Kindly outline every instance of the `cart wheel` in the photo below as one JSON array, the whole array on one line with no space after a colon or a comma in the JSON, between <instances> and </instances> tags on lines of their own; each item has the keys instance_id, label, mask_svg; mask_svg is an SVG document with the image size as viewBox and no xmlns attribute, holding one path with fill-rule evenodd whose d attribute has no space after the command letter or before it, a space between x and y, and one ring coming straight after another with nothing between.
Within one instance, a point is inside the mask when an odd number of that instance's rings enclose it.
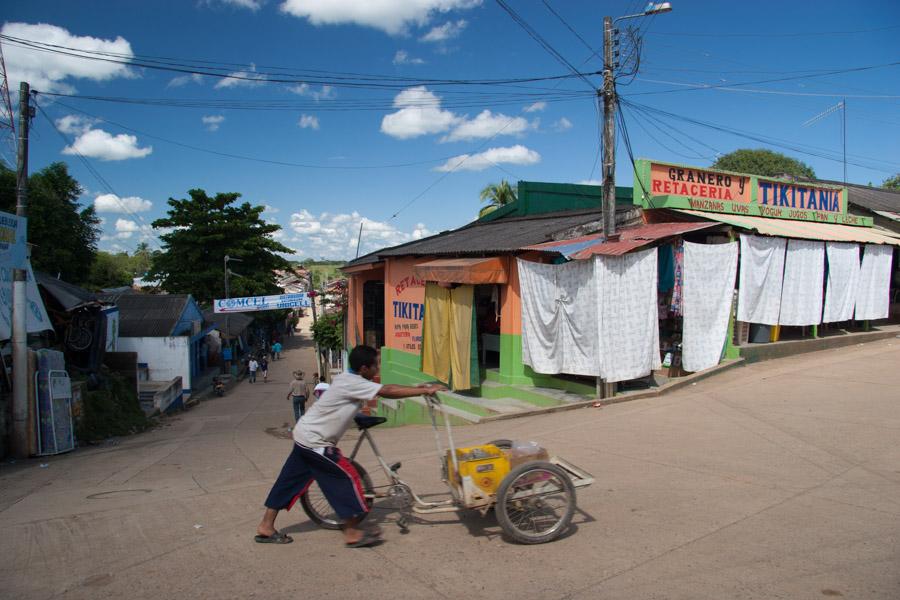
<instances>
[{"instance_id":1,"label":"cart wheel","mask_svg":"<svg viewBox=\"0 0 900 600\"><path fill-rule=\"evenodd\" d=\"M527 544L538 544L555 540L568 529L576 504L575 489L567 473L559 467L549 462L536 461L521 465L510 472L502 481L498 491L495 511L498 522L505 533L516 542Z\"/></svg>"},{"instance_id":2,"label":"cart wheel","mask_svg":"<svg viewBox=\"0 0 900 600\"><path fill-rule=\"evenodd\" d=\"M341 521L330 505L321 489L314 480L307 491L300 496L300 503L304 511L313 522L323 528L335 530L340 529ZM360 476L368 507L371 509L374 499L374 488L370 477L363 467L355 461L350 461Z\"/></svg>"},{"instance_id":3,"label":"cart wheel","mask_svg":"<svg viewBox=\"0 0 900 600\"><path fill-rule=\"evenodd\" d=\"M512 449L513 441L508 439L496 439L498 440L493 440L487 443L494 445L503 450L507 450Z\"/></svg>"}]
</instances>

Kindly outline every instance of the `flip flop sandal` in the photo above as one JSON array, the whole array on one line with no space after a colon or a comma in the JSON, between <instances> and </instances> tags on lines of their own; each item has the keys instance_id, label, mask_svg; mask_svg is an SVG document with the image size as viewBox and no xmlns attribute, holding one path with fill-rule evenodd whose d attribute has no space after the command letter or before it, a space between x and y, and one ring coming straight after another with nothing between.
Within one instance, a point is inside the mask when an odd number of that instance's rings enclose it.
<instances>
[{"instance_id":1,"label":"flip flop sandal","mask_svg":"<svg viewBox=\"0 0 900 600\"><path fill-rule=\"evenodd\" d=\"M256 535L254 539L257 543L286 544L290 543L294 540L289 536L280 532L276 532L270 536Z\"/></svg>"},{"instance_id":2,"label":"flip flop sandal","mask_svg":"<svg viewBox=\"0 0 900 600\"><path fill-rule=\"evenodd\" d=\"M360 540L352 543L345 543L346 548L361 548L374 546L384 542L380 535L374 534L370 532L365 532Z\"/></svg>"}]
</instances>

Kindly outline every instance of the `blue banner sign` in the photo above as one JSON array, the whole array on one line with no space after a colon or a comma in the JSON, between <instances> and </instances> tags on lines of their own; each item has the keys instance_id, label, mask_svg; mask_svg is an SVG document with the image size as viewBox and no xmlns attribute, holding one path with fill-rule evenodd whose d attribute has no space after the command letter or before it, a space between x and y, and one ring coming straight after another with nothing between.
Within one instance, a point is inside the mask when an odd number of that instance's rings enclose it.
<instances>
[{"instance_id":1,"label":"blue banner sign","mask_svg":"<svg viewBox=\"0 0 900 600\"><path fill-rule=\"evenodd\" d=\"M232 313L301 308L309 308L312 302L306 293L289 294L266 296L245 297L214 300L214 313Z\"/></svg>"}]
</instances>

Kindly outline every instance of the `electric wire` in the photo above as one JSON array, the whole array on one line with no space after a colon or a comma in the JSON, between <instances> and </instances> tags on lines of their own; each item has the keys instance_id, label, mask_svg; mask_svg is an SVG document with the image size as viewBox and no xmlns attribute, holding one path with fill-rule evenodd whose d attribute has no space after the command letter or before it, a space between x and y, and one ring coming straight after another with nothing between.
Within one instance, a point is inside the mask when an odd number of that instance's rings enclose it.
<instances>
[{"instance_id":1,"label":"electric wire","mask_svg":"<svg viewBox=\"0 0 900 600\"><path fill-rule=\"evenodd\" d=\"M819 32L762 33L737 33L733 32L729 33L725 32L714 33L680 32L655 32L651 35L683 37L722 37L733 38L737 37L780 38L816 37L840 35L850 35L876 32L889 30L900 29L900 25L891 25L887 26L869 29Z\"/></svg>"}]
</instances>

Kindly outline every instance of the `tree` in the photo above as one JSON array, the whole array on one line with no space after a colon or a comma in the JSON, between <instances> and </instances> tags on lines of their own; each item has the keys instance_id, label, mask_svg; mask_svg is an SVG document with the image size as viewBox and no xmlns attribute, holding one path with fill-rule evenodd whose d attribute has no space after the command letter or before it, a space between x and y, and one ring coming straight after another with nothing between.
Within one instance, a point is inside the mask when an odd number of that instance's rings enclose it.
<instances>
[{"instance_id":1,"label":"tree","mask_svg":"<svg viewBox=\"0 0 900 600\"><path fill-rule=\"evenodd\" d=\"M132 285L133 277L131 267L131 258L124 252L114 254L103 251L98 251L92 266L88 282L88 287L95 289L112 288Z\"/></svg>"},{"instance_id":2,"label":"tree","mask_svg":"<svg viewBox=\"0 0 900 600\"><path fill-rule=\"evenodd\" d=\"M488 202L488 206L486 206L479 211L479 218L505 205L517 200L517 187L509 184L507 180L501 180L500 184L488 184L480 193L480 200L483 202Z\"/></svg>"},{"instance_id":3,"label":"tree","mask_svg":"<svg viewBox=\"0 0 900 600\"><path fill-rule=\"evenodd\" d=\"M882 186L884 188L896 190L900 190L900 173L898 173L893 176L888 178L883 181Z\"/></svg>"},{"instance_id":4,"label":"tree","mask_svg":"<svg viewBox=\"0 0 900 600\"><path fill-rule=\"evenodd\" d=\"M152 222L154 228L172 228L170 232L159 235L165 250L154 255L148 277L160 281L162 288L171 293L190 293L202 304L224 296L224 256L228 255L241 261L229 262L229 268L238 272L229 277L231 297L272 294L280 292L275 283L274 270L288 268L288 261L275 253L292 253L291 249L278 242L271 236L282 228L278 225L266 223L260 216L265 206L253 206L249 203L234 205L241 195L237 193L219 193L210 198L203 189L191 189L189 199L169 199L168 216Z\"/></svg>"},{"instance_id":5,"label":"tree","mask_svg":"<svg viewBox=\"0 0 900 600\"><path fill-rule=\"evenodd\" d=\"M780 153L764 149L740 149L725 155L721 156L713 163L712 168L769 177L788 175L810 179L816 179L814 171L809 165Z\"/></svg>"},{"instance_id":6,"label":"tree","mask_svg":"<svg viewBox=\"0 0 900 600\"><path fill-rule=\"evenodd\" d=\"M83 191L81 185L69 174L66 163L56 162L31 175L28 181L28 243L33 244L31 261L34 268L49 273L73 284L82 284L88 280L97 249L100 232L100 221L91 205L83 208L78 201ZM16 205L16 173L0 165L0 210L14 214Z\"/></svg>"}]
</instances>

